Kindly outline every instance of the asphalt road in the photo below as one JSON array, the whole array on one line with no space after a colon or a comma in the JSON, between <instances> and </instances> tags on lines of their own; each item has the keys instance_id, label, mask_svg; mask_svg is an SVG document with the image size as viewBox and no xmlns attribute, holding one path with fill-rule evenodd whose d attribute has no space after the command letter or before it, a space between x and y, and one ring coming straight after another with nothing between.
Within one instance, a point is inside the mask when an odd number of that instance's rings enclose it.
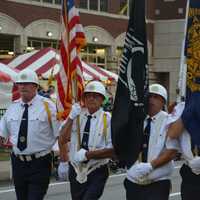
<instances>
[{"instance_id":1,"label":"asphalt road","mask_svg":"<svg viewBox=\"0 0 200 200\"><path fill-rule=\"evenodd\" d=\"M111 177L110 177L105 189L103 196L102 196L101 200L107 200L111 199L120 200L125 200L125 193L122 182L123 184L124 175L118 174L120 175L115 175ZM52 181L48 190L48 192L45 198L45 200L71 200L69 190L69 183L57 182ZM181 165L181 163L177 161L176 166L174 172L172 176L172 190L170 196L170 200L181 200L180 195L180 177L178 172ZM14 190L12 184L8 183L4 183L6 184L0 185L0 200L14 200L16 199Z\"/></svg>"}]
</instances>

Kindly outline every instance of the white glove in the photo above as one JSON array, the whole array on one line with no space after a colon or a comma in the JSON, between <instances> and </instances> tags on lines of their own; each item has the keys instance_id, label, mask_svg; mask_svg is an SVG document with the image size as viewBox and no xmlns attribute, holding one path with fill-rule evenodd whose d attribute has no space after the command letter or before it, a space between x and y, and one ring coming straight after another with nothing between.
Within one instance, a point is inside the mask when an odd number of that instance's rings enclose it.
<instances>
[{"instance_id":1,"label":"white glove","mask_svg":"<svg viewBox=\"0 0 200 200\"><path fill-rule=\"evenodd\" d=\"M137 169L142 176L146 176L147 175L151 172L152 172L153 168L151 164L152 163L146 163L142 162L138 164Z\"/></svg>"},{"instance_id":2,"label":"white glove","mask_svg":"<svg viewBox=\"0 0 200 200\"><path fill-rule=\"evenodd\" d=\"M68 181L68 176L69 166L68 162L60 162L59 166L58 167L58 174L59 180L64 181Z\"/></svg>"},{"instance_id":3,"label":"white glove","mask_svg":"<svg viewBox=\"0 0 200 200\"><path fill-rule=\"evenodd\" d=\"M137 163L139 164L134 164L127 172L127 178L130 180L139 184L145 182L149 181L147 180L147 176L153 169L151 164L149 163Z\"/></svg>"},{"instance_id":4,"label":"white glove","mask_svg":"<svg viewBox=\"0 0 200 200\"><path fill-rule=\"evenodd\" d=\"M189 165L193 172L194 173L198 175L200 174L200 157L198 156L193 159L189 161Z\"/></svg>"},{"instance_id":5,"label":"white glove","mask_svg":"<svg viewBox=\"0 0 200 200\"><path fill-rule=\"evenodd\" d=\"M138 164L134 164L128 171L127 169L127 177L128 179L134 181L132 182L137 182L141 179L143 175L142 176L138 169Z\"/></svg>"},{"instance_id":6,"label":"white glove","mask_svg":"<svg viewBox=\"0 0 200 200\"><path fill-rule=\"evenodd\" d=\"M74 105L73 103L69 116L69 118L73 120L74 119L81 113L81 107L79 103L75 103Z\"/></svg>"},{"instance_id":7,"label":"white glove","mask_svg":"<svg viewBox=\"0 0 200 200\"><path fill-rule=\"evenodd\" d=\"M82 162L87 160L86 153L87 151L85 149L81 148L78 152L75 153L74 157L74 161L78 163Z\"/></svg>"}]
</instances>

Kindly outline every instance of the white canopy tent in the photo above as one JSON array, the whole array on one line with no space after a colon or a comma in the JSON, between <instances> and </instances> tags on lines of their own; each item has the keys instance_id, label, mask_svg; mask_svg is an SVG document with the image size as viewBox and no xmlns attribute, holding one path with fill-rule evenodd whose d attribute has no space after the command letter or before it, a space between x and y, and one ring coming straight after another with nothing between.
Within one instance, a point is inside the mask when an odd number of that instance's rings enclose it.
<instances>
[{"instance_id":1,"label":"white canopy tent","mask_svg":"<svg viewBox=\"0 0 200 200\"><path fill-rule=\"evenodd\" d=\"M59 72L60 66L59 61L60 57L58 53L56 53L56 50L52 48L44 48L46 49L39 50L24 54L20 55L12 60L6 65L2 63L0 63L0 96L1 94L0 108L6 108L10 103L12 99L13 95L12 88L13 90L13 85L12 81L14 81L18 71L20 71L28 67L35 71L39 75L40 75L45 78L49 78L51 74L55 75ZM87 81L91 80L96 79L103 81L109 80L113 81L117 81L119 76L114 73L101 68L96 66L92 66L84 62L82 62L83 72L84 79Z\"/></svg>"},{"instance_id":2,"label":"white canopy tent","mask_svg":"<svg viewBox=\"0 0 200 200\"><path fill-rule=\"evenodd\" d=\"M27 68L27 67L35 71L40 75L45 78L49 78L52 72L54 76L55 75L59 72L60 66L60 56L58 52L56 52L56 50L52 48L45 48L40 50L36 50L32 52L21 55L20 55L7 64L9 65L8 66L14 69L21 70ZM83 75L84 79L88 81L88 80L97 79L103 81L109 80L113 80L117 81L118 77L119 76L114 73L106 70L96 66L92 66L82 61L83 71Z\"/></svg>"},{"instance_id":3,"label":"white canopy tent","mask_svg":"<svg viewBox=\"0 0 200 200\"><path fill-rule=\"evenodd\" d=\"M7 108L7 106L11 103L12 97L12 91L13 85L12 81L15 80L17 73L16 71L10 68L6 65L2 63L0 63L0 108Z\"/></svg>"}]
</instances>

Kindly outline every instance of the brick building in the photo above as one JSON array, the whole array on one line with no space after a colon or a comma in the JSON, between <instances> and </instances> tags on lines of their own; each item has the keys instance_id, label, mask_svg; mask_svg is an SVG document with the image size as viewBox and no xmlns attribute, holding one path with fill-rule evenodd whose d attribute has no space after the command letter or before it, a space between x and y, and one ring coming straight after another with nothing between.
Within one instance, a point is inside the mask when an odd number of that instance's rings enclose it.
<instances>
[{"instance_id":1,"label":"brick building","mask_svg":"<svg viewBox=\"0 0 200 200\"><path fill-rule=\"evenodd\" d=\"M60 6L61 0L0 0L0 59L4 59L25 52L50 46L58 49L58 41L60 37ZM170 101L175 100L175 91L178 75L182 42L183 38L186 0L147 0L147 25L149 53L150 75L150 80L154 82L160 82L168 88L170 96ZM127 28L129 7L124 6L131 0L76 0L76 5L79 9L80 13L81 23L83 24L87 40L87 46L81 53L82 58L86 61L108 69L118 73L119 62L123 47L125 34Z\"/></svg>"}]
</instances>

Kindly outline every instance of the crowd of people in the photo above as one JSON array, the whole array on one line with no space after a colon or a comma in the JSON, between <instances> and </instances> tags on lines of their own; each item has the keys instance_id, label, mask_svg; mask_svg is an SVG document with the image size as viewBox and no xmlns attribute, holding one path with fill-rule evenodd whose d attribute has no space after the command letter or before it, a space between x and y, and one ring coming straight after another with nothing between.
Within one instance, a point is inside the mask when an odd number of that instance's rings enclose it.
<instances>
[{"instance_id":1,"label":"crowd of people","mask_svg":"<svg viewBox=\"0 0 200 200\"><path fill-rule=\"evenodd\" d=\"M113 99L111 94L108 99L105 86L99 81L92 81L87 84L84 90L83 97L84 106L77 102L73 104L69 115L67 119L61 123L56 118L56 104L50 99L55 90L52 85L46 93L39 88L38 78L35 72L27 69L19 73L16 81L20 94L21 98L10 105L0 122L0 143L3 144L5 140L9 137L12 144L12 152L11 156L13 177L17 200L42 200L46 194L50 181L52 166L52 156L51 151L57 140L58 142L60 157L60 162L58 168L58 175L61 181L70 181L70 186L71 196L73 200L96 200L101 197L107 180L109 176L108 164L109 160L116 157L112 143L111 130L111 114ZM137 199L138 200L168 200L171 186L170 177L173 170L173 160L178 152L182 152L185 162L180 171L182 179L181 194L183 200L195 199L199 196L200 190L200 158L191 142L190 134L185 123L188 119L188 115L195 115L195 111L193 107L187 110L187 115L183 110L185 106L183 102L174 107L172 112L168 113L162 109L166 106L168 98L166 89L161 84L153 84L149 86L148 107L148 114L144 121L144 126L143 141L141 145L141 152L136 162L127 169L124 184L127 200Z\"/></svg>"}]
</instances>

